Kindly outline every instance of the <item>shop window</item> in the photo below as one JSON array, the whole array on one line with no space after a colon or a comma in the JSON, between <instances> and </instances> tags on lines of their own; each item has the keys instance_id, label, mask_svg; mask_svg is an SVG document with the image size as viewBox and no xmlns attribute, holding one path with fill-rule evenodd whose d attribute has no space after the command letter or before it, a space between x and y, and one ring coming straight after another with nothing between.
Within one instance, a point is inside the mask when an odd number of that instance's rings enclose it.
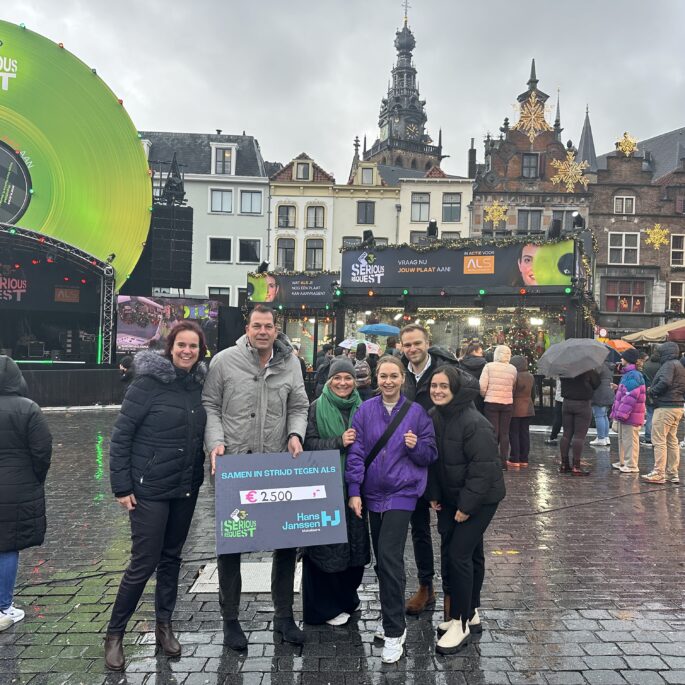
<instances>
[{"instance_id":1,"label":"shop window","mask_svg":"<svg viewBox=\"0 0 685 685\"><path fill-rule=\"evenodd\" d=\"M217 301L226 306L230 306L230 287L208 287L208 295L209 299Z\"/></svg>"},{"instance_id":2,"label":"shop window","mask_svg":"<svg viewBox=\"0 0 685 685\"><path fill-rule=\"evenodd\" d=\"M646 282L638 280L633 281L629 280L605 279L605 311L622 313L637 312L644 312L646 308L645 305Z\"/></svg>"},{"instance_id":3,"label":"shop window","mask_svg":"<svg viewBox=\"0 0 685 685\"><path fill-rule=\"evenodd\" d=\"M239 239L239 263L259 263L261 258L260 256L261 252L261 239Z\"/></svg>"},{"instance_id":4,"label":"shop window","mask_svg":"<svg viewBox=\"0 0 685 685\"><path fill-rule=\"evenodd\" d=\"M412 193L411 198L411 222L428 222L429 218L430 200L430 193Z\"/></svg>"},{"instance_id":5,"label":"shop window","mask_svg":"<svg viewBox=\"0 0 685 685\"><path fill-rule=\"evenodd\" d=\"M305 271L321 271L323 268L323 255L324 243L323 239L308 239L306 242L306 258Z\"/></svg>"},{"instance_id":6,"label":"shop window","mask_svg":"<svg viewBox=\"0 0 685 685\"><path fill-rule=\"evenodd\" d=\"M614 214L635 214L635 196L614 196Z\"/></svg>"},{"instance_id":7,"label":"shop window","mask_svg":"<svg viewBox=\"0 0 685 685\"><path fill-rule=\"evenodd\" d=\"M294 271L295 253L295 239L289 238L279 238L277 241L277 266L287 271Z\"/></svg>"},{"instance_id":8,"label":"shop window","mask_svg":"<svg viewBox=\"0 0 685 685\"><path fill-rule=\"evenodd\" d=\"M518 210L517 221L517 233L536 233L541 232L542 210Z\"/></svg>"},{"instance_id":9,"label":"shop window","mask_svg":"<svg viewBox=\"0 0 685 685\"><path fill-rule=\"evenodd\" d=\"M289 205L280 205L278 208L278 228L295 228L296 207Z\"/></svg>"},{"instance_id":10,"label":"shop window","mask_svg":"<svg viewBox=\"0 0 685 685\"><path fill-rule=\"evenodd\" d=\"M461 193L444 193L442 200L442 222L461 222Z\"/></svg>"},{"instance_id":11,"label":"shop window","mask_svg":"<svg viewBox=\"0 0 685 685\"><path fill-rule=\"evenodd\" d=\"M209 237L209 262L218 262L222 263L231 262L232 256L232 238Z\"/></svg>"},{"instance_id":12,"label":"shop window","mask_svg":"<svg viewBox=\"0 0 685 685\"><path fill-rule=\"evenodd\" d=\"M622 265L637 265L639 262L639 233L609 233L609 264Z\"/></svg>"},{"instance_id":13,"label":"shop window","mask_svg":"<svg viewBox=\"0 0 685 685\"><path fill-rule=\"evenodd\" d=\"M670 262L671 266L685 266L685 235L671 235L671 255Z\"/></svg>"},{"instance_id":14,"label":"shop window","mask_svg":"<svg viewBox=\"0 0 685 685\"><path fill-rule=\"evenodd\" d=\"M669 309L679 313L685 313L685 282L671 282L669 285Z\"/></svg>"},{"instance_id":15,"label":"shop window","mask_svg":"<svg viewBox=\"0 0 685 685\"><path fill-rule=\"evenodd\" d=\"M307 221L306 228L324 228L324 206L311 206L307 208Z\"/></svg>"},{"instance_id":16,"label":"shop window","mask_svg":"<svg viewBox=\"0 0 685 685\"><path fill-rule=\"evenodd\" d=\"M232 213L232 190L223 190L211 189L210 211L213 213Z\"/></svg>"},{"instance_id":17,"label":"shop window","mask_svg":"<svg viewBox=\"0 0 685 685\"><path fill-rule=\"evenodd\" d=\"M374 224L375 220L375 202L371 201L357 201L357 224Z\"/></svg>"},{"instance_id":18,"label":"shop window","mask_svg":"<svg viewBox=\"0 0 685 685\"><path fill-rule=\"evenodd\" d=\"M537 154L530 154L524 153L522 156L522 178L537 178L539 174L539 158Z\"/></svg>"}]
</instances>

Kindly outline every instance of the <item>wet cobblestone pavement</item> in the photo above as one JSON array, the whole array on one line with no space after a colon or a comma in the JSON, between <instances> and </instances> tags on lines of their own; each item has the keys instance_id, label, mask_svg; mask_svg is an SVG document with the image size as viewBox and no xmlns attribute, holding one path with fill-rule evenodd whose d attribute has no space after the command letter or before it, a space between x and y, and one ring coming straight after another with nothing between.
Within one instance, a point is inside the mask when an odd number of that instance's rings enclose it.
<instances>
[{"instance_id":1,"label":"wet cobblestone pavement","mask_svg":"<svg viewBox=\"0 0 685 685\"><path fill-rule=\"evenodd\" d=\"M125 641L127 664L126 674L106 674L102 657L103 634L129 548L127 517L110 495L107 466L108 442L115 411L48 414L56 445L48 485L48 535L44 546L21 553L16 604L26 609L26 619L0 635L0 684L59 685L265 684L442 683L542 684L685 683L685 606L683 602L685 549L681 486L642 484L636 475L614 472L616 437L611 450L586 448L586 458L594 473L586 479L558 474L555 448L544 445L542 434L534 435L530 468L506 473L508 494L486 536L487 573L483 595L484 634L456 656L435 655L435 626L440 620L437 610L409 619L406 657L394 665L381 664L381 645L371 637L380 612L374 571L366 571L361 611L344 627L306 627L308 643L301 648L281 643L271 632L272 609L269 595L244 595L241 620L251 642L245 656L222 647L221 619L216 595L188 593L201 567L213 558L213 485L205 482L185 552L175 624L185 653L179 660L155 657L153 587L149 585ZM408 594L417 584L410 543L407 547ZM652 451L642 448L640 468L644 474L652 467Z\"/></svg>"}]
</instances>

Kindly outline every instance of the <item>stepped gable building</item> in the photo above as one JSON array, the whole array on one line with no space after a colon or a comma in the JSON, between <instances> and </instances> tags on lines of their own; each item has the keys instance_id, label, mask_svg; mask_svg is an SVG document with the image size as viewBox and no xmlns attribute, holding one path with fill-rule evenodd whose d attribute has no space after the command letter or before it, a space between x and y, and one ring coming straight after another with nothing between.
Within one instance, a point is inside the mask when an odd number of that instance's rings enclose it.
<instances>
[{"instance_id":1,"label":"stepped gable building","mask_svg":"<svg viewBox=\"0 0 685 685\"><path fill-rule=\"evenodd\" d=\"M586 189L589 180L578 166L577 153L569 140L565 146L562 140L560 105L557 97L556 115L553 126L548 123L546 113L549 96L538 88L534 58L527 89L517 97L518 121L512 125L509 118L505 118L498 137L493 138L489 133L485 139L484 164L476 165L474 148L469 153L469 176L476 178L473 197L471 235L504 237L514 234L543 234L552 228L552 221L557 220L556 231L572 230L575 211L587 222L589 193Z\"/></svg>"},{"instance_id":2,"label":"stepped gable building","mask_svg":"<svg viewBox=\"0 0 685 685\"><path fill-rule=\"evenodd\" d=\"M680 128L638 143L626 133L616 144L617 149L598 158L597 183L592 187L591 223L599 248L596 260L596 293L600 312L598 323L613 338L663 323L666 316L685 316L685 128Z\"/></svg>"}]
</instances>

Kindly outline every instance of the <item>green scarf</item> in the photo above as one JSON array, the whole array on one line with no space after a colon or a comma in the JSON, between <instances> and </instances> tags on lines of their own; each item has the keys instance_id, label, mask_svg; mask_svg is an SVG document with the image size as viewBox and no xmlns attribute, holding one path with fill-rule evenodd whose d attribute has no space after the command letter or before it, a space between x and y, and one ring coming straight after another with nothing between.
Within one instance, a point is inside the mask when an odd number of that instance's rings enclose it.
<instances>
[{"instance_id":1,"label":"green scarf","mask_svg":"<svg viewBox=\"0 0 685 685\"><path fill-rule=\"evenodd\" d=\"M351 425L355 413L362 401L356 387L348 398L342 398L334 394L327 383L318 401L316 412L317 427L321 438L332 438L341 436ZM349 409L349 424L345 425L341 411Z\"/></svg>"}]
</instances>

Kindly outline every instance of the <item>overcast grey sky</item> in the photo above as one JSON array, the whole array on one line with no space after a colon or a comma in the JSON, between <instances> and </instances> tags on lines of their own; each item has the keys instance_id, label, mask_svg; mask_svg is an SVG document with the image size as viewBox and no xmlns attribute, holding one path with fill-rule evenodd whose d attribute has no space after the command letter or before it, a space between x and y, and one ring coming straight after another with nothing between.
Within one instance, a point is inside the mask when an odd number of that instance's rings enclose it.
<instances>
[{"instance_id":1,"label":"overcast grey sky","mask_svg":"<svg viewBox=\"0 0 685 685\"><path fill-rule=\"evenodd\" d=\"M1 0L0 18L25 25L60 43L94 68L122 100L138 129L169 131L247 133L258 137L265 160L286 162L304 150L341 182L347 181L354 136L367 134L370 147L377 134L377 115L395 57L393 39L403 19L402 0L69 0ZM414 53L422 97L427 101L428 131L437 140L438 128L443 128L444 170L465 175L469 139L475 137L480 162L484 134L497 132L505 116L516 119L512 105L528 79L531 58L535 56L540 88L554 99L560 87L563 137L578 142L587 102L598 154L609 151L625 129L641 140L685 125L685 0L410 0L409 23L418 43Z\"/></svg>"}]
</instances>

